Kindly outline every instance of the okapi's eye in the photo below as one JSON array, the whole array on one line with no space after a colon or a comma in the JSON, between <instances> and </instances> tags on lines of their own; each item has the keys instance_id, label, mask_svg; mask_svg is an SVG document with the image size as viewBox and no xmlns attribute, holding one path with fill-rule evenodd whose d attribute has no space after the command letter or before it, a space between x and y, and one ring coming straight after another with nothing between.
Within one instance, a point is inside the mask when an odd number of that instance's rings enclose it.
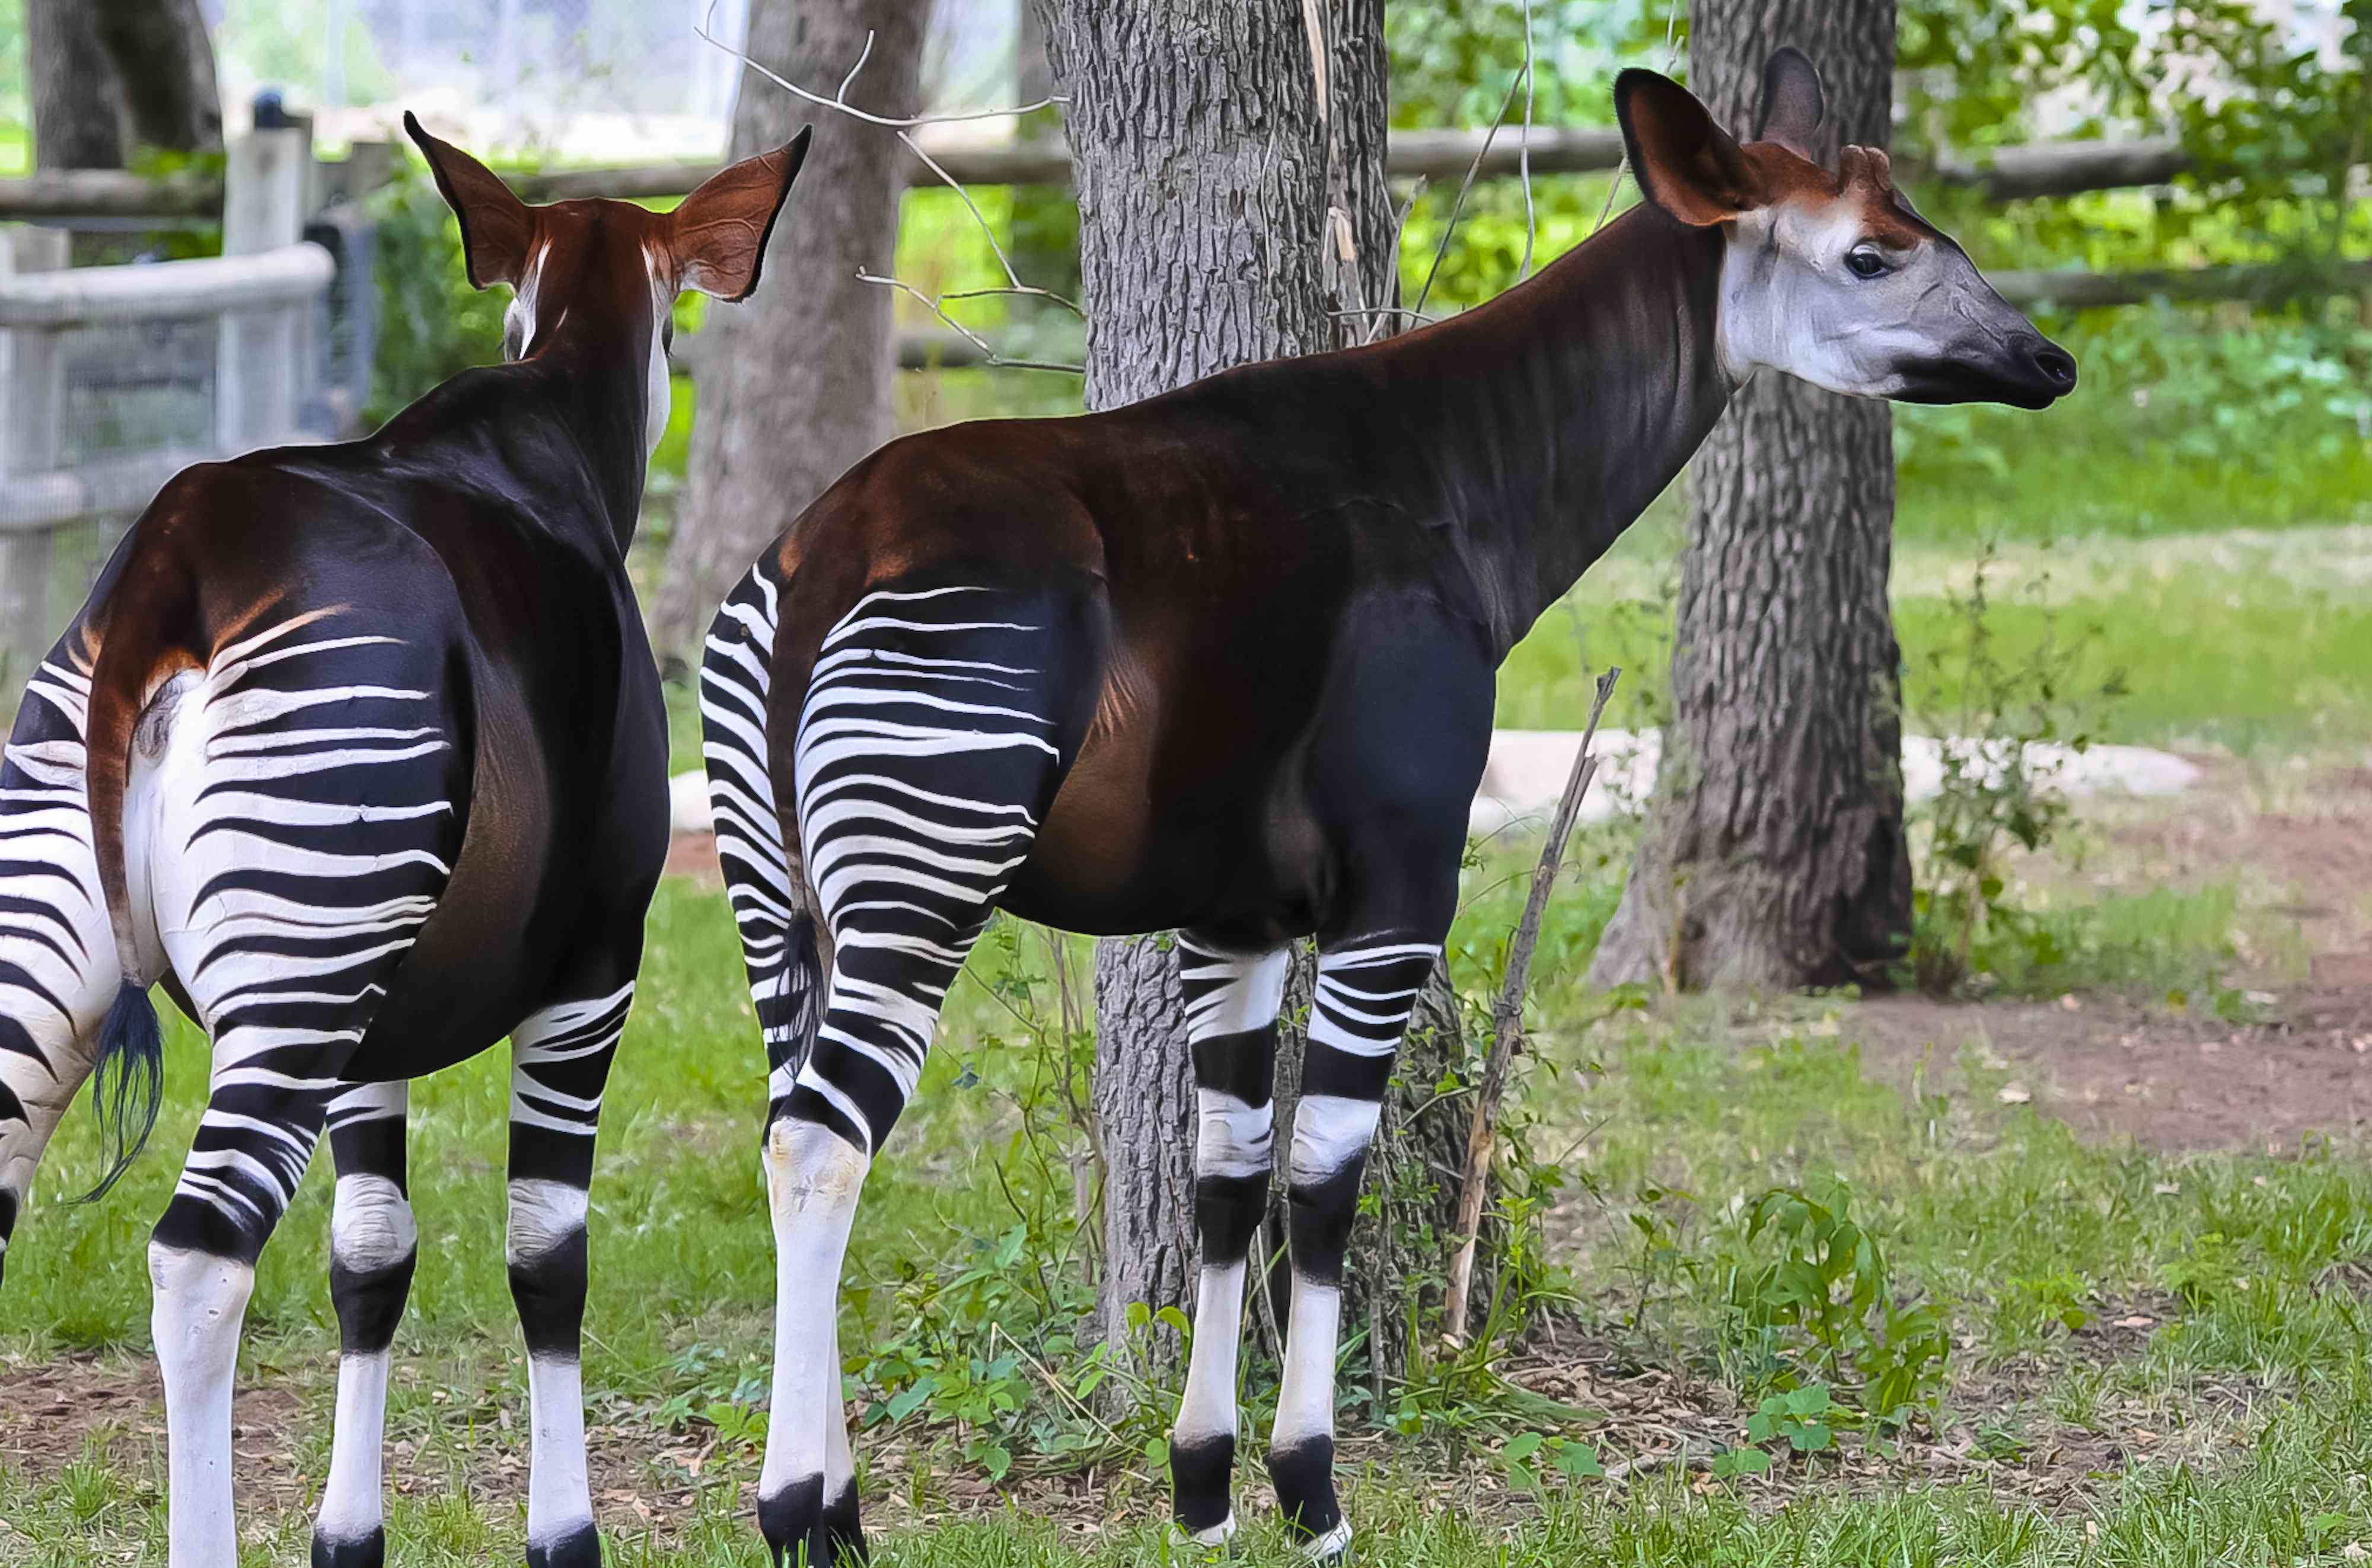
<instances>
[{"instance_id":1,"label":"okapi's eye","mask_svg":"<svg viewBox=\"0 0 2372 1568\"><path fill-rule=\"evenodd\" d=\"M1874 245L1864 244L1848 252L1845 259L1848 268L1858 277L1866 280L1878 277L1892 270L1891 263Z\"/></svg>"}]
</instances>

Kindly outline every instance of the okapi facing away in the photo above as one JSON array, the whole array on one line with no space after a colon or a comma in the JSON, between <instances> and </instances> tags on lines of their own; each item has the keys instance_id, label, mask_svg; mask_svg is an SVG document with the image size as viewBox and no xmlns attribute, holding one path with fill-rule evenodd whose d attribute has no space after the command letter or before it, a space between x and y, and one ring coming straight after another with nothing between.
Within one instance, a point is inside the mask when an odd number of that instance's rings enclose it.
<instances>
[{"instance_id":1,"label":"okapi facing away","mask_svg":"<svg viewBox=\"0 0 2372 1568\"><path fill-rule=\"evenodd\" d=\"M1350 1541L1331 1474L1339 1280L1364 1159L1400 1036L1452 918L1470 803L1487 757L1496 665L1680 469L1746 377L1767 368L1858 396L2046 405L2074 387L2076 369L1893 191L1883 152L1848 147L1836 172L1804 156L1824 114L1818 75L1791 49L1769 62L1758 141L1741 147L1682 88L1655 73L1625 72L1615 93L1632 164L1649 200L1534 279L1482 308L1381 344L1237 370L1132 407L1073 420L971 424L896 442L856 467L801 516L729 598L709 637L703 684L712 803L772 1072L763 1158L778 1250L777 1364L758 1511L771 1550L786 1561L862 1549L834 1326L837 1283L863 1179L916 1083L945 992L993 910L1099 935L1178 928L1198 1100L1199 1302L1192 1360L1171 1449L1177 1523L1203 1542L1227 1537L1245 1256L1272 1167L1272 1054L1289 941L1314 933L1320 970L1290 1162L1291 1331L1269 1465L1283 1507L1320 1557Z\"/></svg>"},{"instance_id":2,"label":"okapi facing away","mask_svg":"<svg viewBox=\"0 0 2372 1568\"><path fill-rule=\"evenodd\" d=\"M150 1247L155 1335L168 1400L170 1556L175 1568L227 1568L238 1560L231 1483L231 1388L241 1320L259 1253L293 1195L326 1121L337 1167L330 1280L343 1340L336 1428L312 1561L345 1568L383 1560L380 1455L390 1345L414 1267L416 1231L406 1196L405 1084L512 1037L508 1269L529 1353L532 1424L528 1559L542 1568L597 1568L576 1362L587 1272L585 1222L600 1096L634 987L646 907L665 858L667 740L660 688L624 567L649 454L666 423L669 313L681 287L736 300L749 294L807 139L724 170L669 215L604 200L526 207L488 169L406 121L460 221L471 281L511 285L504 366L465 371L360 442L262 452L180 474L145 512L32 682L0 768L0 1246L6 1245L44 1146L81 1082L100 1071L98 1104L115 1119L120 1171L157 1115L162 1051L146 988L157 979L214 1041L210 1097L190 1158Z\"/></svg>"}]
</instances>

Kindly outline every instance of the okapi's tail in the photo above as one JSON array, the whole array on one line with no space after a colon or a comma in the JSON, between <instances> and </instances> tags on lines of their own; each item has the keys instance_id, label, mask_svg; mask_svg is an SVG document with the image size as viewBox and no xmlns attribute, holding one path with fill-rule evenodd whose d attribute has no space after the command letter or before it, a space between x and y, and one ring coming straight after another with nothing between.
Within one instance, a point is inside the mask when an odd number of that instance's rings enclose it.
<instances>
[{"instance_id":1,"label":"okapi's tail","mask_svg":"<svg viewBox=\"0 0 2372 1568\"><path fill-rule=\"evenodd\" d=\"M111 1189L138 1156L157 1119L162 1100L162 1035L143 965L130 899L124 841L124 811L134 732L152 691L176 663L192 667L201 661L186 648L197 608L194 585L170 548L139 550L135 544L111 587L91 685L85 732L87 796L99 879L115 937L122 983L100 1028L91 1093L110 1165L97 1185L75 1202L93 1202Z\"/></svg>"},{"instance_id":2,"label":"okapi's tail","mask_svg":"<svg viewBox=\"0 0 2372 1568\"><path fill-rule=\"evenodd\" d=\"M712 625L703 650L701 686L704 759L718 857L725 869L769 1066L770 1125L783 1111L822 1025L831 941L815 891L808 879L795 817L773 778L768 726L779 597L768 560L762 560L727 598Z\"/></svg>"}]
</instances>

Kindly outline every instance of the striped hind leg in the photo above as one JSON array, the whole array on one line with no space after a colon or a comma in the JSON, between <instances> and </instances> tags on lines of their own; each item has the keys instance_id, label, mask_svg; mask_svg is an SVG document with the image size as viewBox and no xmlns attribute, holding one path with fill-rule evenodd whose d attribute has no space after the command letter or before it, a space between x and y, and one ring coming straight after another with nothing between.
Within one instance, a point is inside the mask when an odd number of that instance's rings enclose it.
<instances>
[{"instance_id":1,"label":"striped hind leg","mask_svg":"<svg viewBox=\"0 0 2372 1568\"><path fill-rule=\"evenodd\" d=\"M377 632L359 611L300 611L250 630L158 695L141 728L161 744L136 747L126 812L135 888L146 881L167 957L214 1041L209 1100L179 1184L150 1244L155 1337L167 1395L171 1559L176 1568L235 1562L231 1469L231 1386L243 1313L259 1255L296 1191L353 1051L443 889L459 842L467 769L450 740L459 721L439 692L448 650Z\"/></svg>"},{"instance_id":2,"label":"striped hind leg","mask_svg":"<svg viewBox=\"0 0 2372 1568\"><path fill-rule=\"evenodd\" d=\"M587 1220L599 1109L611 1063L630 1009L638 945L589 987L601 993L545 1007L514 1031L507 1257L510 1283L529 1352L531 1441L527 1557L531 1568L600 1568L600 1549L591 1510L582 1404L581 1339L588 1278Z\"/></svg>"},{"instance_id":3,"label":"striped hind leg","mask_svg":"<svg viewBox=\"0 0 2372 1568\"><path fill-rule=\"evenodd\" d=\"M337 1174L331 1225L330 1283L342 1341L331 1458L310 1550L313 1568L379 1568L385 1557L382 1454L392 1338L404 1307L416 1260L417 1230L408 1196L406 1129L407 1083L356 1084L335 1094L325 1117Z\"/></svg>"},{"instance_id":4,"label":"striped hind leg","mask_svg":"<svg viewBox=\"0 0 2372 1568\"><path fill-rule=\"evenodd\" d=\"M121 977L98 876L84 779L84 731L91 664L77 631L35 669L0 762L0 1267L4 1267L42 1154L75 1095L92 1071L98 1049L97 1031Z\"/></svg>"},{"instance_id":5,"label":"striped hind leg","mask_svg":"<svg viewBox=\"0 0 2372 1568\"><path fill-rule=\"evenodd\" d=\"M877 591L861 601L824 637L800 713L794 756L798 829L807 872L830 927L833 957L828 1002L809 1049L794 1049L774 1063L763 1160L779 1260L773 1416L759 1496L761 1526L776 1562L820 1565L864 1551L841 1398L836 1322L839 1278L865 1175L917 1083L944 997L1013 873L1027 856L1087 705L1064 672L1082 661L1078 613L1051 592L958 587Z\"/></svg>"}]
</instances>

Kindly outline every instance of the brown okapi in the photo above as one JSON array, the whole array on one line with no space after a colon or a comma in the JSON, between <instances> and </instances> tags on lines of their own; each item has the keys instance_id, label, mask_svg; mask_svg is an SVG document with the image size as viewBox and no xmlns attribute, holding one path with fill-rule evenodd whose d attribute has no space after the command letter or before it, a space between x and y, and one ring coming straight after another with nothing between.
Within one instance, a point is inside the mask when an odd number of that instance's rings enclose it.
<instances>
[{"instance_id":1,"label":"brown okapi","mask_svg":"<svg viewBox=\"0 0 2372 1568\"><path fill-rule=\"evenodd\" d=\"M1283 1509L1320 1557L1350 1542L1331 1473L1340 1275L1364 1159L1400 1036L1452 921L1470 804L1487 756L1497 665L1680 470L1748 376L1778 370L1848 395L2044 407L2076 385L2076 364L1986 285L1964 252L1902 201L1882 151L1848 147L1835 171L1808 159L1824 98L1811 64L1784 49L1767 65L1758 139L1741 147L1686 90L1655 73L1625 71L1614 90L1627 151L1647 201L1531 281L1459 318L1371 346L1238 369L1127 408L1068 420L973 423L894 442L857 466L802 514L727 601L708 640L703 691L713 805L772 1072L763 1158L778 1250L777 1355L759 1521L779 1561L863 1551L834 1329L837 1284L864 1176L916 1084L945 992L994 909L1081 933L1178 930L1198 1098L1199 1302L1190 1369L1170 1450L1177 1525L1199 1542L1227 1537L1246 1249L1272 1168L1271 1059L1289 942L1314 934L1320 956L1290 1171L1291 1331L1269 1464Z\"/></svg>"},{"instance_id":2,"label":"brown okapi","mask_svg":"<svg viewBox=\"0 0 2372 1568\"><path fill-rule=\"evenodd\" d=\"M175 1568L231 1568L238 1557L232 1499L231 1381L254 1265L327 1124L337 1167L330 1281L343 1342L333 1449L312 1549L316 1568L375 1568L384 1556L380 1462L390 1347L417 1254L406 1185L406 1082L513 1040L507 1260L529 1356L532 1442L527 1557L538 1568L599 1568L586 1466L577 1359L587 1270L585 1222L601 1093L634 988L645 912L666 854L668 741L660 687L624 565L650 454L668 419L667 338L678 291L746 296L808 139L724 169L668 215L610 200L525 206L488 169L405 119L460 223L470 281L511 285L503 365L467 371L429 392L365 441L261 452L185 470L143 513L31 684L0 768L0 1245L6 1245L43 1148L78 1086L96 1071L122 1168L157 1117L162 1059L148 986L158 980L214 1042L209 1098L192 1153L148 1252L169 1429L170 1560Z\"/></svg>"}]
</instances>

